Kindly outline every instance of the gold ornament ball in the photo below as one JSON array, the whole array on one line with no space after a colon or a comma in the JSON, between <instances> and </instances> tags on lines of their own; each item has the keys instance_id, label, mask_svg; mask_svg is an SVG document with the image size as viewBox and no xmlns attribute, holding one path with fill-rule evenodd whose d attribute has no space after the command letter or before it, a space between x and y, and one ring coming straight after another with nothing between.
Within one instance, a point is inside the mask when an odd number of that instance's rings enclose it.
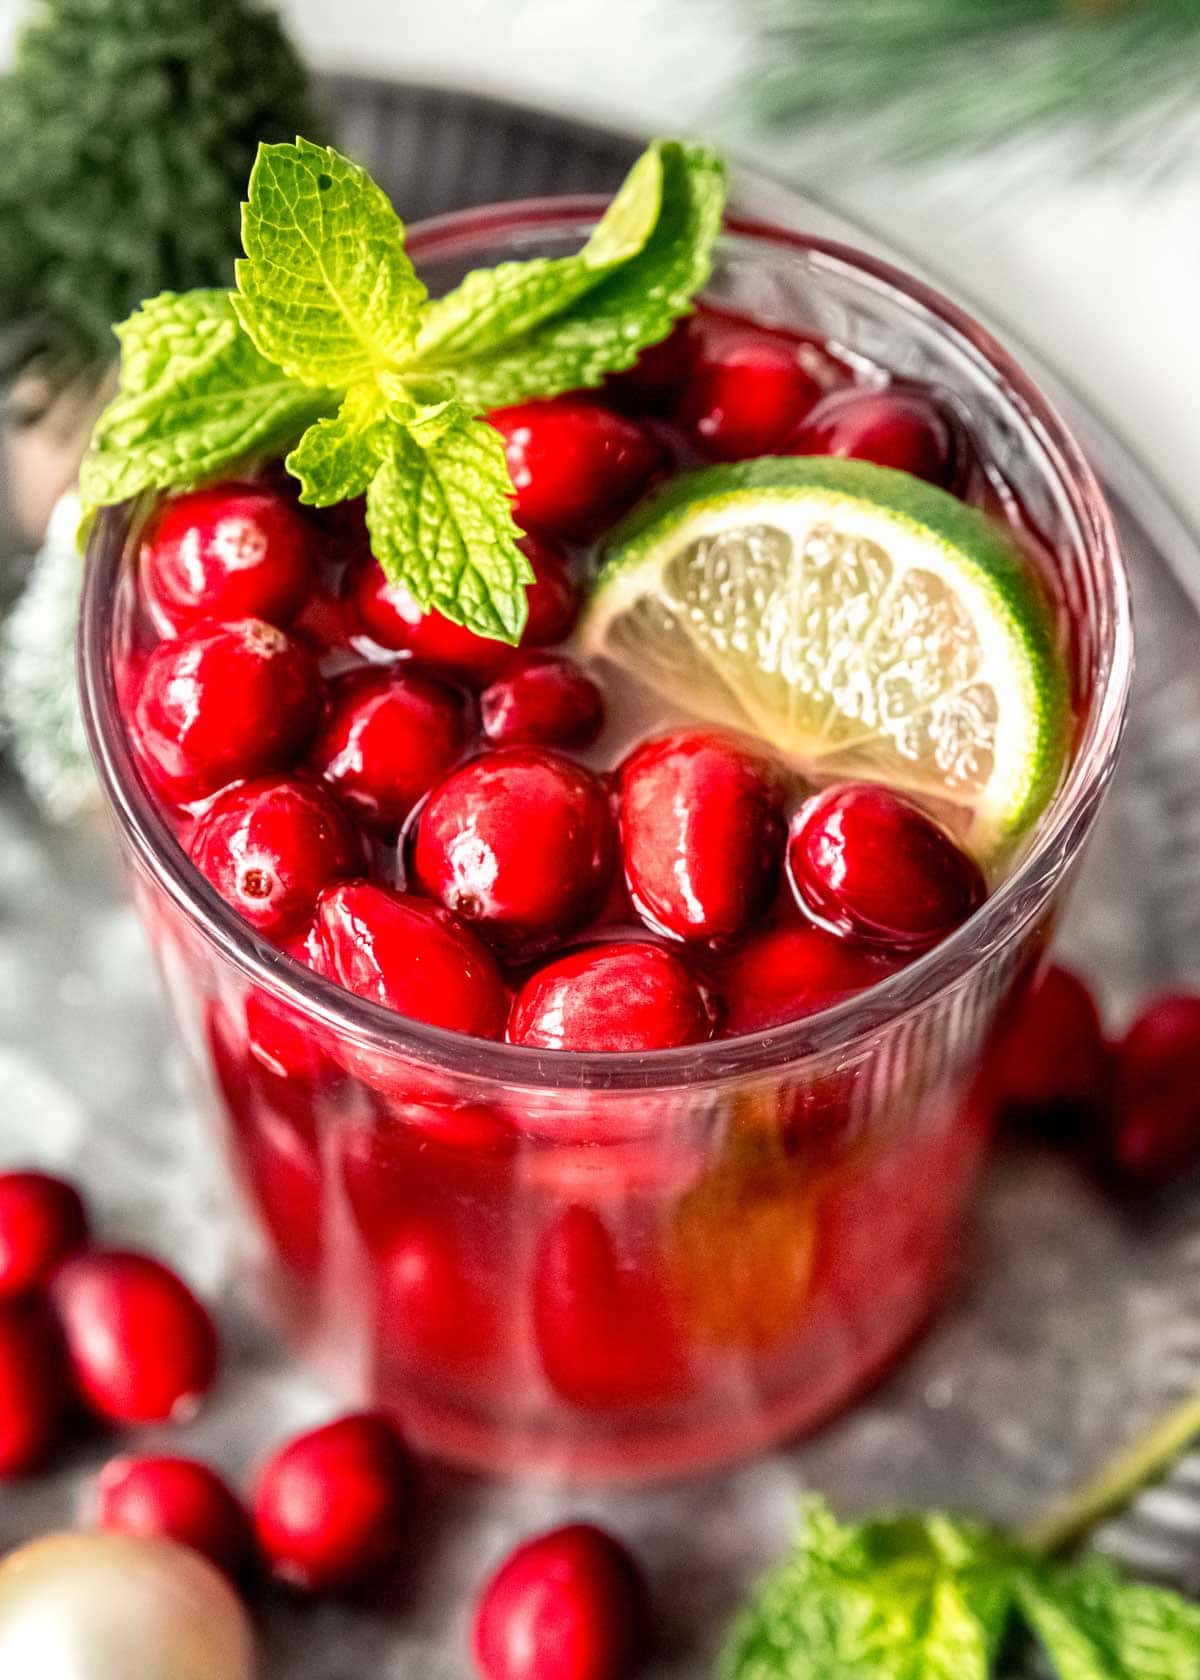
<instances>
[{"instance_id":1,"label":"gold ornament ball","mask_svg":"<svg viewBox=\"0 0 1200 1680\"><path fill-rule=\"evenodd\" d=\"M9 1555L0 1566L0 1675L59 1680L253 1680L255 1669L253 1634L245 1608L225 1578L205 1559L174 1542L95 1534L59 1534L42 1538Z\"/></svg>"}]
</instances>

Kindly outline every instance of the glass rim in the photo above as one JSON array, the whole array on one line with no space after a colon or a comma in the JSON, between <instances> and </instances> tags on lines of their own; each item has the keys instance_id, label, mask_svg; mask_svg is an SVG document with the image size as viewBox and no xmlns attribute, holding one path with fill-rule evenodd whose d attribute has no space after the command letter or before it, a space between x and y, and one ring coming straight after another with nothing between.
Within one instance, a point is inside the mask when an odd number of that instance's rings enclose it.
<instances>
[{"instance_id":1,"label":"glass rim","mask_svg":"<svg viewBox=\"0 0 1200 1680\"><path fill-rule=\"evenodd\" d=\"M126 554L132 505L102 510L88 546L78 640L79 677L86 731L107 802L137 861L210 945L250 981L335 1033L385 1058L405 1056L448 1073L505 1086L614 1092L717 1084L848 1047L871 1031L909 1016L961 982L987 958L999 940L1013 938L1038 914L1053 885L1080 850L1110 779L1124 725L1133 660L1131 603L1116 531L1099 484L1070 431L1038 387L991 334L934 287L853 246L730 214L722 236L797 252L869 280L924 312L958 343L978 372L1012 399L1046 455L1076 517L1088 560L1099 578L1101 613L1097 691L1065 777L1042 817L1028 850L975 914L938 945L869 990L793 1022L730 1038L650 1052L549 1051L480 1039L419 1022L351 993L288 956L248 926L194 867L139 776L120 716L110 647L116 576ZM571 195L477 206L415 223L408 231L408 249L415 262L445 257L483 240L555 223L584 231L609 202L601 195Z\"/></svg>"}]
</instances>

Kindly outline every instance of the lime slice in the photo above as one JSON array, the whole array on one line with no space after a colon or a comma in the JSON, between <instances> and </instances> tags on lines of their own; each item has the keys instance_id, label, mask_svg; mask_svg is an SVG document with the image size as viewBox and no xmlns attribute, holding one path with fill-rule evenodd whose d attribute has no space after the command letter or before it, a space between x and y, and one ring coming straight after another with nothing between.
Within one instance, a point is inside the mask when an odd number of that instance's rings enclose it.
<instances>
[{"instance_id":1,"label":"lime slice","mask_svg":"<svg viewBox=\"0 0 1200 1680\"><path fill-rule=\"evenodd\" d=\"M897 471L863 463L815 458L768 458L679 476L614 532L580 633L585 653L615 662L681 707L702 718L757 732L813 775L875 779L958 809L956 826L980 857L990 858L1025 832L1048 800L1061 771L1068 715L1065 680L1046 603L1026 561L998 525L945 492Z\"/></svg>"}]
</instances>

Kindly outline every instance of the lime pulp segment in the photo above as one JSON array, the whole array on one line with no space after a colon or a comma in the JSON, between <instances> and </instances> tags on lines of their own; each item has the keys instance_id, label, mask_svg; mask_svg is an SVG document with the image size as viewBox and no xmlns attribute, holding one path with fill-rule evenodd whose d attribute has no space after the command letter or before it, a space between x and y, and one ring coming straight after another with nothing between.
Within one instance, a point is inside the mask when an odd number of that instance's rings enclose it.
<instances>
[{"instance_id":1,"label":"lime pulp segment","mask_svg":"<svg viewBox=\"0 0 1200 1680\"><path fill-rule=\"evenodd\" d=\"M893 469L836 459L779 457L701 470L676 479L613 533L581 632L586 652L613 660L697 716L759 733L813 774L874 779L961 808L969 844L986 859L1025 833L1049 798L1061 770L1067 722L1065 677L1042 592L1012 540L986 516L941 490Z\"/></svg>"}]
</instances>

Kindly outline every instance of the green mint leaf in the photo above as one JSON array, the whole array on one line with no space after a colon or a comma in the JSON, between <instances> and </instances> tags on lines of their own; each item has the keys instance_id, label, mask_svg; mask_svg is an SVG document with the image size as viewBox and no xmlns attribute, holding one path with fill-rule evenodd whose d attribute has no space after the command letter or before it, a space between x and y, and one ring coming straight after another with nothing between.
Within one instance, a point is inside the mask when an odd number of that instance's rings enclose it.
<instances>
[{"instance_id":1,"label":"green mint leaf","mask_svg":"<svg viewBox=\"0 0 1200 1680\"><path fill-rule=\"evenodd\" d=\"M373 550L390 581L404 585L423 609L433 608L479 634L514 643L518 640L527 614L525 586L534 580L531 566L516 544L520 534L511 514L511 486L502 439L487 423L461 416L449 428L421 443L422 427L393 429L389 450L367 491L367 517Z\"/></svg>"},{"instance_id":2,"label":"green mint leaf","mask_svg":"<svg viewBox=\"0 0 1200 1680\"><path fill-rule=\"evenodd\" d=\"M355 386L347 395L336 415L322 419L310 427L284 461L287 469L302 485L300 500L307 505L328 506L364 495L387 450L390 430L381 398L367 386Z\"/></svg>"},{"instance_id":3,"label":"green mint leaf","mask_svg":"<svg viewBox=\"0 0 1200 1680\"><path fill-rule=\"evenodd\" d=\"M662 212L663 174L662 145L656 142L643 153L582 250L568 257L514 261L469 273L452 293L427 304L416 346L417 359L441 365L458 363L519 339L551 317L562 314L624 262L634 258L645 248Z\"/></svg>"},{"instance_id":4,"label":"green mint leaf","mask_svg":"<svg viewBox=\"0 0 1200 1680\"><path fill-rule=\"evenodd\" d=\"M261 146L250 179L248 200L243 208L243 241L247 256L237 263L237 312L261 353L297 379L312 385L346 388L394 369L412 348L426 294L406 252L404 227L384 192L369 176L337 151L298 138L295 144Z\"/></svg>"},{"instance_id":5,"label":"green mint leaf","mask_svg":"<svg viewBox=\"0 0 1200 1680\"><path fill-rule=\"evenodd\" d=\"M239 324L226 291L198 291L182 294L164 293L150 300L117 329L122 355L119 391L98 420L79 478L85 525L97 509L157 487L189 488L248 456L274 452L336 403L336 394L300 385L261 355Z\"/></svg>"},{"instance_id":6,"label":"green mint leaf","mask_svg":"<svg viewBox=\"0 0 1200 1680\"><path fill-rule=\"evenodd\" d=\"M1014 1554L1002 1539L979 1527L940 1516L886 1518L856 1525L840 1526L821 1503L810 1504L794 1554L759 1586L748 1607L735 1623L718 1666L719 1680L986 1680L1012 1610Z\"/></svg>"},{"instance_id":7,"label":"green mint leaf","mask_svg":"<svg viewBox=\"0 0 1200 1680\"><path fill-rule=\"evenodd\" d=\"M1031 1564L1018 1578L1017 1593L1021 1614L1038 1637L1061 1680L1197 1680L1200 1675L1200 1608L1171 1592L1124 1581L1109 1564L1095 1557L1077 1565Z\"/></svg>"},{"instance_id":8,"label":"green mint leaf","mask_svg":"<svg viewBox=\"0 0 1200 1680\"><path fill-rule=\"evenodd\" d=\"M708 278L725 199L726 175L718 156L706 148L659 140L636 166L612 209L585 249L575 257L501 267L469 275L453 294L427 306L415 353L420 363L453 374L460 399L476 413L529 397L599 384L606 374L631 366L642 348L662 340Z\"/></svg>"}]
</instances>

